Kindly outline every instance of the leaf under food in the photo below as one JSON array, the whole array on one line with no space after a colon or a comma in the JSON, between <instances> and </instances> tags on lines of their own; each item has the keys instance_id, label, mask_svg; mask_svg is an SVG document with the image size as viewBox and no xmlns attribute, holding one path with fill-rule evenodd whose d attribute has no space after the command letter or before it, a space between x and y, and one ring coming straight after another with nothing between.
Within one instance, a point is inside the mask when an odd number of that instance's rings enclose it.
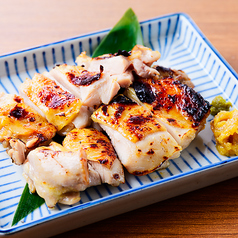
<instances>
[{"instance_id":1,"label":"leaf under food","mask_svg":"<svg viewBox=\"0 0 238 238\"><path fill-rule=\"evenodd\" d=\"M16 211L12 222L12 226L19 222L19 221L25 217L30 213L34 211L35 209L39 207L45 202L43 198L42 198L36 193L31 193L29 190L28 184L26 184L22 194Z\"/></svg>"},{"instance_id":2,"label":"leaf under food","mask_svg":"<svg viewBox=\"0 0 238 238\"><path fill-rule=\"evenodd\" d=\"M118 22L110 31L97 47L93 53L92 57L96 57L104 54L111 53L115 53L119 51L117 50L121 50L130 51L136 44L143 45L143 39L141 29L137 17L131 8L129 8Z\"/></svg>"}]
</instances>

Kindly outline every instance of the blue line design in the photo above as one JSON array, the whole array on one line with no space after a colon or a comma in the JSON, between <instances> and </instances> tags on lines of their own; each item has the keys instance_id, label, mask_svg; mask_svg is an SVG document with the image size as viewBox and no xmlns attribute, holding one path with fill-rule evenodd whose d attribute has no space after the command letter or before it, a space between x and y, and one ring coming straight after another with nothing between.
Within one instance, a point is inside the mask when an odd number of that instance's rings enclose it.
<instances>
[{"instance_id":1,"label":"blue line design","mask_svg":"<svg viewBox=\"0 0 238 238\"><path fill-rule=\"evenodd\" d=\"M211 53L210 53L204 66L204 68L206 68L211 56Z\"/></svg>"},{"instance_id":2,"label":"blue line design","mask_svg":"<svg viewBox=\"0 0 238 238\"><path fill-rule=\"evenodd\" d=\"M173 58L172 57L169 61L171 62L172 61L178 60L176 59L187 58L185 57L192 55L189 53L188 53L184 54L184 55Z\"/></svg>"},{"instance_id":3,"label":"blue line design","mask_svg":"<svg viewBox=\"0 0 238 238\"><path fill-rule=\"evenodd\" d=\"M88 41L89 45L89 49L90 55L91 57L93 53L92 45L92 41L91 36Z\"/></svg>"},{"instance_id":4,"label":"blue line design","mask_svg":"<svg viewBox=\"0 0 238 238\"><path fill-rule=\"evenodd\" d=\"M220 65L219 65L216 72L214 77L214 81L216 81L217 76L220 69Z\"/></svg>"},{"instance_id":5,"label":"blue line design","mask_svg":"<svg viewBox=\"0 0 238 238\"><path fill-rule=\"evenodd\" d=\"M230 99L233 95L233 94L235 91L237 85L235 84L233 87L229 97Z\"/></svg>"},{"instance_id":6,"label":"blue line design","mask_svg":"<svg viewBox=\"0 0 238 238\"><path fill-rule=\"evenodd\" d=\"M143 26L140 26L142 35L143 41L145 41L144 36L144 31Z\"/></svg>"},{"instance_id":7,"label":"blue line design","mask_svg":"<svg viewBox=\"0 0 238 238\"><path fill-rule=\"evenodd\" d=\"M231 78L230 76L225 86L224 92L226 92L226 91L231 79Z\"/></svg>"},{"instance_id":8,"label":"blue line design","mask_svg":"<svg viewBox=\"0 0 238 238\"><path fill-rule=\"evenodd\" d=\"M102 198L103 197L96 186L95 185L94 189L97 193L100 198Z\"/></svg>"},{"instance_id":9,"label":"blue line design","mask_svg":"<svg viewBox=\"0 0 238 238\"><path fill-rule=\"evenodd\" d=\"M103 184L103 185L109 194L110 195L112 195L112 193L106 184Z\"/></svg>"},{"instance_id":10,"label":"blue line design","mask_svg":"<svg viewBox=\"0 0 238 238\"><path fill-rule=\"evenodd\" d=\"M80 53L83 52L82 43L80 40L79 45L79 49Z\"/></svg>"},{"instance_id":11,"label":"blue line design","mask_svg":"<svg viewBox=\"0 0 238 238\"><path fill-rule=\"evenodd\" d=\"M0 184L0 188L1 187L14 184L20 182L21 182L21 180L17 180L15 181L2 184Z\"/></svg>"},{"instance_id":12,"label":"blue line design","mask_svg":"<svg viewBox=\"0 0 238 238\"><path fill-rule=\"evenodd\" d=\"M11 78L10 73L9 66L7 61L5 61L5 68L7 76L12 85L17 93L18 93L18 90L16 86L13 82Z\"/></svg>"},{"instance_id":13,"label":"blue line design","mask_svg":"<svg viewBox=\"0 0 238 238\"><path fill-rule=\"evenodd\" d=\"M12 199L18 198L22 195L19 195L15 196L7 198L0 200L0 204L2 202L8 201Z\"/></svg>"},{"instance_id":14,"label":"blue line design","mask_svg":"<svg viewBox=\"0 0 238 238\"><path fill-rule=\"evenodd\" d=\"M15 204L12 204L3 208L0 209L0 211L4 211L5 210L13 208L11 207L15 207L19 204L17 203L13 203Z\"/></svg>"},{"instance_id":15,"label":"blue line design","mask_svg":"<svg viewBox=\"0 0 238 238\"><path fill-rule=\"evenodd\" d=\"M14 58L14 63L16 75L17 75L21 83L23 83L23 81L19 74L17 62L17 60L18 59Z\"/></svg>"},{"instance_id":16,"label":"blue line design","mask_svg":"<svg viewBox=\"0 0 238 238\"><path fill-rule=\"evenodd\" d=\"M207 84L209 84L213 82L211 79L210 81L199 83L201 84L196 84L196 87L203 86Z\"/></svg>"},{"instance_id":17,"label":"blue line design","mask_svg":"<svg viewBox=\"0 0 238 238\"><path fill-rule=\"evenodd\" d=\"M1 85L5 92L9 94L9 92L5 86L3 84L1 78L0 81L0 85Z\"/></svg>"},{"instance_id":18,"label":"blue line design","mask_svg":"<svg viewBox=\"0 0 238 238\"><path fill-rule=\"evenodd\" d=\"M172 160L169 161L176 167L176 169L181 173L183 173L182 169Z\"/></svg>"},{"instance_id":19,"label":"blue line design","mask_svg":"<svg viewBox=\"0 0 238 238\"><path fill-rule=\"evenodd\" d=\"M211 149L208 145L204 144L204 145L216 158L220 161L222 161L222 159Z\"/></svg>"},{"instance_id":20,"label":"blue line design","mask_svg":"<svg viewBox=\"0 0 238 238\"><path fill-rule=\"evenodd\" d=\"M189 154L197 164L201 167L203 166L199 163L199 162L194 155L189 152Z\"/></svg>"},{"instance_id":21,"label":"blue line design","mask_svg":"<svg viewBox=\"0 0 238 238\"><path fill-rule=\"evenodd\" d=\"M179 50L171 54L171 56L173 56L180 53L185 52L187 52L187 49L185 48L180 50ZM172 60L171 58L170 61Z\"/></svg>"},{"instance_id":22,"label":"blue line design","mask_svg":"<svg viewBox=\"0 0 238 238\"><path fill-rule=\"evenodd\" d=\"M217 84L220 86L226 74L226 72L225 70L221 78L219 83Z\"/></svg>"},{"instance_id":23,"label":"blue line design","mask_svg":"<svg viewBox=\"0 0 238 238\"><path fill-rule=\"evenodd\" d=\"M55 65L57 61L56 60L55 50L56 49L52 48L52 54L53 64Z\"/></svg>"},{"instance_id":24,"label":"blue line design","mask_svg":"<svg viewBox=\"0 0 238 238\"><path fill-rule=\"evenodd\" d=\"M149 24L148 27L149 32L148 33L149 37L149 41L150 47L153 51L154 49L154 47L151 40L151 24Z\"/></svg>"},{"instance_id":25,"label":"blue line design","mask_svg":"<svg viewBox=\"0 0 238 238\"><path fill-rule=\"evenodd\" d=\"M162 55L162 59L165 59L166 55L165 54L168 42L168 36L170 28L171 23L171 19L169 17L167 24L167 28L165 36L164 50Z\"/></svg>"},{"instance_id":26,"label":"blue line design","mask_svg":"<svg viewBox=\"0 0 238 238\"><path fill-rule=\"evenodd\" d=\"M216 62L216 60L214 60L210 70L209 73L210 75L212 71Z\"/></svg>"},{"instance_id":27,"label":"blue line design","mask_svg":"<svg viewBox=\"0 0 238 238\"><path fill-rule=\"evenodd\" d=\"M42 53L43 58L44 66L47 71L49 71L47 64L46 53L44 50Z\"/></svg>"},{"instance_id":28,"label":"blue line design","mask_svg":"<svg viewBox=\"0 0 238 238\"><path fill-rule=\"evenodd\" d=\"M159 52L161 52L161 44L160 40L161 30L161 22L159 22L158 25L158 34L157 39L159 47Z\"/></svg>"},{"instance_id":29,"label":"blue line design","mask_svg":"<svg viewBox=\"0 0 238 238\"><path fill-rule=\"evenodd\" d=\"M0 178L6 177L12 175L16 173L17 172L12 172L7 174L1 175L0 174Z\"/></svg>"},{"instance_id":30,"label":"blue line design","mask_svg":"<svg viewBox=\"0 0 238 238\"><path fill-rule=\"evenodd\" d=\"M9 164L11 165L5 165L7 166L0 167L0 169L5 169L6 168L13 167L13 164Z\"/></svg>"},{"instance_id":31,"label":"blue line design","mask_svg":"<svg viewBox=\"0 0 238 238\"><path fill-rule=\"evenodd\" d=\"M29 78L31 78L30 74L29 74L28 70L27 57L24 57L24 64L26 73L28 74Z\"/></svg>"},{"instance_id":32,"label":"blue line design","mask_svg":"<svg viewBox=\"0 0 238 238\"><path fill-rule=\"evenodd\" d=\"M173 33L171 42L166 55L165 58L167 58L169 54L170 51L171 53L171 48L174 41L175 36L177 32L177 30L179 19L181 17L177 16L177 18L175 26Z\"/></svg>"},{"instance_id":33,"label":"blue line design","mask_svg":"<svg viewBox=\"0 0 238 238\"><path fill-rule=\"evenodd\" d=\"M161 180L162 178L163 180L163 176L157 171L155 171Z\"/></svg>"},{"instance_id":34,"label":"blue line design","mask_svg":"<svg viewBox=\"0 0 238 238\"><path fill-rule=\"evenodd\" d=\"M188 29L188 25L185 30L184 37L182 43L181 43L174 48L175 49L179 48L184 45L187 33Z\"/></svg>"},{"instance_id":35,"label":"blue line design","mask_svg":"<svg viewBox=\"0 0 238 238\"><path fill-rule=\"evenodd\" d=\"M128 181L126 180L125 179L125 183L129 188L130 190L132 188Z\"/></svg>"},{"instance_id":36,"label":"blue line design","mask_svg":"<svg viewBox=\"0 0 238 238\"><path fill-rule=\"evenodd\" d=\"M74 45L72 43L71 46L71 53L73 61L74 63L76 59L75 56Z\"/></svg>"},{"instance_id":37,"label":"blue line design","mask_svg":"<svg viewBox=\"0 0 238 238\"><path fill-rule=\"evenodd\" d=\"M169 168L166 168L166 171L170 174L168 175L173 176L173 174Z\"/></svg>"},{"instance_id":38,"label":"blue line design","mask_svg":"<svg viewBox=\"0 0 238 238\"><path fill-rule=\"evenodd\" d=\"M33 56L34 66L37 73L39 73L38 67L37 64L36 54L34 52Z\"/></svg>"},{"instance_id":39,"label":"blue line design","mask_svg":"<svg viewBox=\"0 0 238 238\"><path fill-rule=\"evenodd\" d=\"M212 164L212 163L201 151L197 146L196 149L203 158L210 164Z\"/></svg>"},{"instance_id":40,"label":"blue line design","mask_svg":"<svg viewBox=\"0 0 238 238\"><path fill-rule=\"evenodd\" d=\"M24 188L21 186L22 187L17 187L4 191L0 192L0 194L3 194L11 192L17 190Z\"/></svg>"},{"instance_id":41,"label":"blue line design","mask_svg":"<svg viewBox=\"0 0 238 238\"><path fill-rule=\"evenodd\" d=\"M14 215L14 211L12 212L11 212L2 216L0 216L0 219L2 219L12 215L13 213Z\"/></svg>"},{"instance_id":42,"label":"blue line design","mask_svg":"<svg viewBox=\"0 0 238 238\"><path fill-rule=\"evenodd\" d=\"M97 45L99 45L101 41L101 39L99 35L97 38Z\"/></svg>"},{"instance_id":43,"label":"blue line design","mask_svg":"<svg viewBox=\"0 0 238 238\"><path fill-rule=\"evenodd\" d=\"M136 175L135 177L137 181L138 181L140 185L143 185L143 183Z\"/></svg>"},{"instance_id":44,"label":"blue line design","mask_svg":"<svg viewBox=\"0 0 238 238\"><path fill-rule=\"evenodd\" d=\"M190 170L194 170L193 169L189 163L188 164L188 160L187 162L180 154L180 157L183 161L188 167Z\"/></svg>"},{"instance_id":45,"label":"blue line design","mask_svg":"<svg viewBox=\"0 0 238 238\"><path fill-rule=\"evenodd\" d=\"M149 174L146 175L150 181L150 182L154 182L153 181Z\"/></svg>"},{"instance_id":46,"label":"blue line design","mask_svg":"<svg viewBox=\"0 0 238 238\"><path fill-rule=\"evenodd\" d=\"M200 44L197 51L195 59L196 58L198 58L198 55L200 51L202 44L201 42Z\"/></svg>"},{"instance_id":47,"label":"blue line design","mask_svg":"<svg viewBox=\"0 0 238 238\"><path fill-rule=\"evenodd\" d=\"M66 64L65 51L64 46L61 47L62 61Z\"/></svg>"},{"instance_id":48,"label":"blue line design","mask_svg":"<svg viewBox=\"0 0 238 238\"><path fill-rule=\"evenodd\" d=\"M206 51L206 48L204 48L200 61L200 64L202 62Z\"/></svg>"}]
</instances>

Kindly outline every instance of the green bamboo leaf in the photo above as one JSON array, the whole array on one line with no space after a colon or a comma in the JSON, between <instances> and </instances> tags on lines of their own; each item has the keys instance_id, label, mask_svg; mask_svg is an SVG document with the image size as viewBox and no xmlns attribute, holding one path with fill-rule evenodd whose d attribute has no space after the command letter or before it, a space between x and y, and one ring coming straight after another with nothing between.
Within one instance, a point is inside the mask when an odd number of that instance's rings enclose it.
<instances>
[{"instance_id":1,"label":"green bamboo leaf","mask_svg":"<svg viewBox=\"0 0 238 238\"><path fill-rule=\"evenodd\" d=\"M31 193L29 190L28 184L26 184L22 194L16 211L12 222L12 226L19 222L19 221L25 217L30 213L34 211L35 209L39 207L45 202L43 198L42 198L36 193Z\"/></svg>"},{"instance_id":2,"label":"green bamboo leaf","mask_svg":"<svg viewBox=\"0 0 238 238\"><path fill-rule=\"evenodd\" d=\"M137 17L131 8L129 8L125 13L121 19L119 21L110 31L107 36L103 39L99 45L95 50L93 53L92 57L96 57L107 53L113 53L111 54L118 52L119 49L129 51L137 44L143 45L143 40L139 22L138 21Z\"/></svg>"}]
</instances>

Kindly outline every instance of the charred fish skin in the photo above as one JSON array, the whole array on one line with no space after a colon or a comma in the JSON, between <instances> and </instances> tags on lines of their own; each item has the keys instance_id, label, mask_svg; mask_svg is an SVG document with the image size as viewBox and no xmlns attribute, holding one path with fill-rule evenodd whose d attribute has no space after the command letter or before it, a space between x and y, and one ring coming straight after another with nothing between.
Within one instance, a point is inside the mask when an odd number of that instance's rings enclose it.
<instances>
[{"instance_id":1,"label":"charred fish skin","mask_svg":"<svg viewBox=\"0 0 238 238\"><path fill-rule=\"evenodd\" d=\"M158 168L162 163L168 159L175 158L180 155L181 148L171 135L167 131L165 127L155 119L151 113L142 106L139 105L123 95L119 95L111 101L109 105L101 105L92 115L92 119L102 127L109 136L121 162L130 173L136 175L144 175L152 172Z\"/></svg>"}]
</instances>

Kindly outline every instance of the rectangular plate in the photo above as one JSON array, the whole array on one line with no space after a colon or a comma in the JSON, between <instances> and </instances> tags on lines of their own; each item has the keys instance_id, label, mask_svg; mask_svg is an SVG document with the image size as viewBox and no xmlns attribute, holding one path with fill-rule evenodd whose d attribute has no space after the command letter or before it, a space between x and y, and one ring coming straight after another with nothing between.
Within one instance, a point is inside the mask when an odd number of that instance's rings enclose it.
<instances>
[{"instance_id":1,"label":"rectangular plate","mask_svg":"<svg viewBox=\"0 0 238 238\"><path fill-rule=\"evenodd\" d=\"M215 142L210 127L211 116L208 117L206 127L189 146L182 153L180 157L170 162L170 166L166 169L154 172L146 176L138 177L126 173L126 182L118 187L114 187L104 184L100 186L89 188L81 194L82 200L73 206L58 205L53 209L49 209L45 204L29 215L15 226L10 226L22 192L25 185L25 181L22 176L22 168L13 164L1 145L0 150L0 235L8 235L22 237L27 235L36 237L49 236L82 226L128 211L147 205L187 192L237 176L238 162L237 157L228 158L220 155L215 148ZM158 63L163 66L184 70L192 80L195 85L195 90L201 94L206 100L211 101L215 96L220 95L231 102L236 109L238 97L235 91L237 84L237 75L208 41L194 23L187 15L180 13L156 18L142 22L141 27L145 45L161 52L161 58ZM74 64L75 58L83 51L91 54L100 41L109 31L105 30L30 49L25 50L0 57L0 91L13 94L18 94L18 87L27 77L31 78L35 72L49 71L57 63Z\"/></svg>"}]
</instances>

